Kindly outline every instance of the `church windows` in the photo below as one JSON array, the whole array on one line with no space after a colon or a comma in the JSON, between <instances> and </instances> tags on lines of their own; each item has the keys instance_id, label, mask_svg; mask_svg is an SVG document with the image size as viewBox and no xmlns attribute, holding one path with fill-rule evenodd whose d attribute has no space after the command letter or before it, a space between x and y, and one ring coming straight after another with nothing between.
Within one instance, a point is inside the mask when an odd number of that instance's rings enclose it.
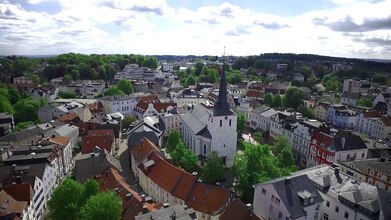
<instances>
[{"instance_id":1,"label":"church windows","mask_svg":"<svg viewBox=\"0 0 391 220\"><path fill-rule=\"evenodd\" d=\"M231 126L231 119L229 119L229 126Z\"/></svg>"},{"instance_id":2,"label":"church windows","mask_svg":"<svg viewBox=\"0 0 391 220\"><path fill-rule=\"evenodd\" d=\"M220 127L222 127L222 120L220 120Z\"/></svg>"},{"instance_id":3,"label":"church windows","mask_svg":"<svg viewBox=\"0 0 391 220\"><path fill-rule=\"evenodd\" d=\"M205 143L204 145L203 148L204 146L203 152L204 150L204 155L206 155L206 152L207 148Z\"/></svg>"}]
</instances>

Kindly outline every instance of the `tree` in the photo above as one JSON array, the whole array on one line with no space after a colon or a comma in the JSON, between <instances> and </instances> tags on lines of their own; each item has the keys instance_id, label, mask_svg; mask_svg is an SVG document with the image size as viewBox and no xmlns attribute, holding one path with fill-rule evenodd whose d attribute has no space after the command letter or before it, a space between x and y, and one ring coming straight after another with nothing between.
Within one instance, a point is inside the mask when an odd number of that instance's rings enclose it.
<instances>
[{"instance_id":1,"label":"tree","mask_svg":"<svg viewBox=\"0 0 391 220\"><path fill-rule=\"evenodd\" d=\"M240 71L231 71L233 72L228 72L227 77L227 81L232 84L237 84L241 82L242 82L242 75Z\"/></svg>"},{"instance_id":2,"label":"tree","mask_svg":"<svg viewBox=\"0 0 391 220\"><path fill-rule=\"evenodd\" d=\"M299 70L300 73L303 74L304 77L306 78L310 77L311 73L311 69L307 66L306 65L302 65Z\"/></svg>"},{"instance_id":3,"label":"tree","mask_svg":"<svg viewBox=\"0 0 391 220\"><path fill-rule=\"evenodd\" d=\"M34 122L30 121L25 121L27 122L21 122L15 125L14 130L13 128L13 132L16 132L24 129L32 125L34 125Z\"/></svg>"},{"instance_id":4,"label":"tree","mask_svg":"<svg viewBox=\"0 0 391 220\"><path fill-rule=\"evenodd\" d=\"M72 220L76 220L78 216L79 210L82 204L80 203L83 192L83 185L76 181L71 179L65 179L61 185L57 187L48 203L49 211L50 218L54 220L62 220L66 215L66 218Z\"/></svg>"},{"instance_id":5,"label":"tree","mask_svg":"<svg viewBox=\"0 0 391 220\"><path fill-rule=\"evenodd\" d=\"M273 96L273 102L272 107L277 108L281 107L282 105L282 100L280 95L277 94Z\"/></svg>"},{"instance_id":6,"label":"tree","mask_svg":"<svg viewBox=\"0 0 391 220\"><path fill-rule=\"evenodd\" d=\"M99 184L96 180L92 179L88 179L84 184L84 187L83 192L81 196L81 204L85 204L90 197L97 195L100 191Z\"/></svg>"},{"instance_id":7,"label":"tree","mask_svg":"<svg viewBox=\"0 0 391 220\"><path fill-rule=\"evenodd\" d=\"M168 152L172 152L175 148L180 141L181 143L181 135L178 131L174 130L175 131L170 132L168 136L168 141L167 139L166 147L168 151Z\"/></svg>"},{"instance_id":8,"label":"tree","mask_svg":"<svg viewBox=\"0 0 391 220\"><path fill-rule=\"evenodd\" d=\"M197 76L200 75L204 66L205 65L201 62L197 62L195 65L195 73Z\"/></svg>"},{"instance_id":9,"label":"tree","mask_svg":"<svg viewBox=\"0 0 391 220\"><path fill-rule=\"evenodd\" d=\"M205 165L203 168L203 172L202 177L203 181L210 184L215 184L216 182L224 179L224 166L222 158L214 151L213 151L208 154L208 156Z\"/></svg>"},{"instance_id":10,"label":"tree","mask_svg":"<svg viewBox=\"0 0 391 220\"><path fill-rule=\"evenodd\" d=\"M122 127L124 128L128 128L130 125L131 124L136 121L137 121L137 118L134 116L125 116L123 120L122 121Z\"/></svg>"},{"instance_id":11,"label":"tree","mask_svg":"<svg viewBox=\"0 0 391 220\"><path fill-rule=\"evenodd\" d=\"M75 92L71 91L67 92L66 91L62 91L58 93L58 96L61 98L68 99L77 98L78 96Z\"/></svg>"},{"instance_id":12,"label":"tree","mask_svg":"<svg viewBox=\"0 0 391 220\"><path fill-rule=\"evenodd\" d=\"M273 95L271 93L267 93L264 97L264 104L265 104L271 107L273 106Z\"/></svg>"},{"instance_id":13,"label":"tree","mask_svg":"<svg viewBox=\"0 0 391 220\"><path fill-rule=\"evenodd\" d=\"M77 69L73 69L70 73L71 76L73 80L78 80L80 77L79 71Z\"/></svg>"},{"instance_id":14,"label":"tree","mask_svg":"<svg viewBox=\"0 0 391 220\"><path fill-rule=\"evenodd\" d=\"M313 119L315 118L314 115L313 109L303 106L302 106L298 108L298 112L302 113L303 117L310 118L308 119Z\"/></svg>"},{"instance_id":15,"label":"tree","mask_svg":"<svg viewBox=\"0 0 391 220\"><path fill-rule=\"evenodd\" d=\"M260 132L256 132L253 134L253 138L256 142L260 144L264 141L263 134Z\"/></svg>"},{"instance_id":16,"label":"tree","mask_svg":"<svg viewBox=\"0 0 391 220\"><path fill-rule=\"evenodd\" d=\"M14 107L15 111L14 118L16 122L33 121L37 120L38 116L38 110L40 106L40 103L30 98L26 99L22 99L17 102Z\"/></svg>"},{"instance_id":17,"label":"tree","mask_svg":"<svg viewBox=\"0 0 391 220\"><path fill-rule=\"evenodd\" d=\"M289 142L288 138L285 136L279 135L271 147L271 149L272 153L276 156L280 155L283 149L286 148L291 148Z\"/></svg>"},{"instance_id":18,"label":"tree","mask_svg":"<svg viewBox=\"0 0 391 220\"><path fill-rule=\"evenodd\" d=\"M292 108L295 110L296 110L303 104L304 94L303 90L297 87L289 87L286 91L284 97L284 106L288 108Z\"/></svg>"},{"instance_id":19,"label":"tree","mask_svg":"<svg viewBox=\"0 0 391 220\"><path fill-rule=\"evenodd\" d=\"M208 66L203 66L202 71L201 69L201 74L207 76L209 75L209 70Z\"/></svg>"},{"instance_id":20,"label":"tree","mask_svg":"<svg viewBox=\"0 0 391 220\"><path fill-rule=\"evenodd\" d=\"M111 96L124 95L125 93L116 86L113 86L109 88L105 93L106 96Z\"/></svg>"},{"instance_id":21,"label":"tree","mask_svg":"<svg viewBox=\"0 0 391 220\"><path fill-rule=\"evenodd\" d=\"M107 220L105 219L119 220L121 217L121 212L122 210L121 205L121 201L118 195L113 192L102 192L88 199L85 205L81 208L80 213L80 219L87 220ZM68 215L63 215L66 216Z\"/></svg>"},{"instance_id":22,"label":"tree","mask_svg":"<svg viewBox=\"0 0 391 220\"><path fill-rule=\"evenodd\" d=\"M14 111L14 110L8 98L2 95L0 95L0 112L4 112L13 113Z\"/></svg>"},{"instance_id":23,"label":"tree","mask_svg":"<svg viewBox=\"0 0 391 220\"><path fill-rule=\"evenodd\" d=\"M38 84L40 83L40 78L38 74L31 74L29 78L30 78L30 79L33 83Z\"/></svg>"},{"instance_id":24,"label":"tree","mask_svg":"<svg viewBox=\"0 0 391 220\"><path fill-rule=\"evenodd\" d=\"M200 171L200 168L198 164L198 159L196 155L187 148L183 142L184 141L180 141L176 146L174 150L172 151L171 151L170 155L175 165L182 168L188 172L191 173Z\"/></svg>"},{"instance_id":25,"label":"tree","mask_svg":"<svg viewBox=\"0 0 391 220\"><path fill-rule=\"evenodd\" d=\"M371 100L372 99L370 99L367 97L362 97L358 99L357 104L359 106L368 107L368 108L372 107L372 103L373 104Z\"/></svg>"},{"instance_id":26,"label":"tree","mask_svg":"<svg viewBox=\"0 0 391 220\"><path fill-rule=\"evenodd\" d=\"M131 82L131 81L124 79L123 79L119 81L117 85L117 88L122 91L126 94L128 95L132 93L133 93L133 86Z\"/></svg>"},{"instance_id":27,"label":"tree","mask_svg":"<svg viewBox=\"0 0 391 220\"><path fill-rule=\"evenodd\" d=\"M209 83L216 83L218 79L218 73L216 69L210 69L209 72Z\"/></svg>"},{"instance_id":28,"label":"tree","mask_svg":"<svg viewBox=\"0 0 391 220\"><path fill-rule=\"evenodd\" d=\"M196 84L196 80L194 76L193 75L189 75L186 80L186 84L189 85L195 85Z\"/></svg>"},{"instance_id":29,"label":"tree","mask_svg":"<svg viewBox=\"0 0 391 220\"><path fill-rule=\"evenodd\" d=\"M64 83L65 82L69 82L73 80L72 76L69 74L65 74L63 78Z\"/></svg>"},{"instance_id":30,"label":"tree","mask_svg":"<svg viewBox=\"0 0 391 220\"><path fill-rule=\"evenodd\" d=\"M14 86L10 86L9 88L8 86L8 98L11 104L14 104L21 99L21 95L18 89Z\"/></svg>"},{"instance_id":31,"label":"tree","mask_svg":"<svg viewBox=\"0 0 391 220\"><path fill-rule=\"evenodd\" d=\"M245 126L245 120L246 122L245 115L243 113L239 112L237 114L237 131L239 135L237 136L240 137L242 136L240 135L244 132Z\"/></svg>"}]
</instances>

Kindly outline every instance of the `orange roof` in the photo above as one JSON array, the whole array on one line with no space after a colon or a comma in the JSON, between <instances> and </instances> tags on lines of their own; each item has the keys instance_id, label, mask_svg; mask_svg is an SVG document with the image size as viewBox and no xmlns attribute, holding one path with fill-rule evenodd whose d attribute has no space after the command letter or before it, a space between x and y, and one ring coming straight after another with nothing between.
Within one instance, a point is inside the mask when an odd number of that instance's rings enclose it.
<instances>
[{"instance_id":1,"label":"orange roof","mask_svg":"<svg viewBox=\"0 0 391 220\"><path fill-rule=\"evenodd\" d=\"M149 96L145 96L139 97L139 100L145 102L149 103L156 102L160 102L157 96L158 95L147 95Z\"/></svg>"},{"instance_id":2,"label":"orange roof","mask_svg":"<svg viewBox=\"0 0 391 220\"><path fill-rule=\"evenodd\" d=\"M122 203L122 210L121 219L134 219L139 213L143 211L143 205L150 211L156 210L154 203L150 203L142 202L142 197L127 184L125 180L116 169L112 168L107 168L109 169L104 170L101 175L97 176L96 179L99 182L101 190L105 190L103 191L118 189L119 196L121 197Z\"/></svg>"},{"instance_id":3,"label":"orange roof","mask_svg":"<svg viewBox=\"0 0 391 220\"><path fill-rule=\"evenodd\" d=\"M323 148L327 148L331 145L333 144L334 138L334 137L325 133L321 132L315 132L312 136L311 140L312 139L315 139L317 141L317 145L323 147Z\"/></svg>"},{"instance_id":4,"label":"orange roof","mask_svg":"<svg viewBox=\"0 0 391 220\"><path fill-rule=\"evenodd\" d=\"M144 138L142 143L137 144L137 145L130 149L130 153L133 157L135 160L137 165L138 165L143 162L148 155L153 151L159 154L160 154L160 152L157 146L148 139L146 138Z\"/></svg>"},{"instance_id":5,"label":"orange roof","mask_svg":"<svg viewBox=\"0 0 391 220\"><path fill-rule=\"evenodd\" d=\"M261 96L261 92L262 91L258 90L251 89L247 91L246 96L247 97L253 97L260 98Z\"/></svg>"},{"instance_id":6,"label":"orange roof","mask_svg":"<svg viewBox=\"0 0 391 220\"><path fill-rule=\"evenodd\" d=\"M184 171L181 174L180 178L175 187L173 193L172 191L172 195L183 200L186 200L188 197L192 189L194 184L197 180L197 177L191 174Z\"/></svg>"},{"instance_id":7,"label":"orange roof","mask_svg":"<svg viewBox=\"0 0 391 220\"><path fill-rule=\"evenodd\" d=\"M3 190L4 190L17 201L24 201L28 203L31 201L32 197L31 193L33 192L29 183L21 183L19 184L13 184L5 186L4 186Z\"/></svg>"},{"instance_id":8,"label":"orange roof","mask_svg":"<svg viewBox=\"0 0 391 220\"><path fill-rule=\"evenodd\" d=\"M183 171L168 162L154 152L153 151L148 155L147 159L149 160L153 160L155 164L151 166L146 169L145 168L143 163L142 162L139 166L140 170L147 176L156 184L166 191L171 193L179 180Z\"/></svg>"},{"instance_id":9,"label":"orange roof","mask_svg":"<svg viewBox=\"0 0 391 220\"><path fill-rule=\"evenodd\" d=\"M391 117L385 117L381 119L383 123L387 126L391 126Z\"/></svg>"},{"instance_id":10,"label":"orange roof","mask_svg":"<svg viewBox=\"0 0 391 220\"><path fill-rule=\"evenodd\" d=\"M189 207L201 212L206 213L211 215L215 215L219 213L225 206L229 201L229 194L230 194L228 189L215 186L197 182L194 186L188 198L187 197L186 203Z\"/></svg>"},{"instance_id":11,"label":"orange roof","mask_svg":"<svg viewBox=\"0 0 391 220\"><path fill-rule=\"evenodd\" d=\"M369 118L382 118L382 116L379 112L375 111L365 111L367 112L363 112L364 117Z\"/></svg>"},{"instance_id":12,"label":"orange roof","mask_svg":"<svg viewBox=\"0 0 391 220\"><path fill-rule=\"evenodd\" d=\"M252 211L248 209L244 203L239 199L235 199L226 207L224 211L219 217L220 220L252 220L259 219L256 215L252 213Z\"/></svg>"},{"instance_id":13,"label":"orange roof","mask_svg":"<svg viewBox=\"0 0 391 220\"><path fill-rule=\"evenodd\" d=\"M56 117L62 122L66 122L66 123L78 118L80 117L76 114L77 113L72 112L70 113Z\"/></svg>"},{"instance_id":14,"label":"orange roof","mask_svg":"<svg viewBox=\"0 0 391 220\"><path fill-rule=\"evenodd\" d=\"M115 140L114 130L110 129L103 129L101 130L89 130L87 135L82 137L82 154L84 154L91 153L96 146L102 149L106 149L108 152L112 152L113 144Z\"/></svg>"},{"instance_id":15,"label":"orange roof","mask_svg":"<svg viewBox=\"0 0 391 220\"><path fill-rule=\"evenodd\" d=\"M53 138L49 138L50 141L57 144L64 146L64 147L69 143L70 139L71 138L65 137L57 137Z\"/></svg>"},{"instance_id":16,"label":"orange roof","mask_svg":"<svg viewBox=\"0 0 391 220\"><path fill-rule=\"evenodd\" d=\"M143 110L142 113L146 111L148 109L149 105L150 104L152 104L155 109L159 112L163 111L162 110L166 111L168 107L173 106L171 107L176 107L177 105L176 103L149 103L141 100L137 103L136 107L137 107ZM134 109L138 110L137 108Z\"/></svg>"},{"instance_id":17,"label":"orange roof","mask_svg":"<svg viewBox=\"0 0 391 220\"><path fill-rule=\"evenodd\" d=\"M91 103L87 104L87 108L88 107L90 111L95 112L97 112L102 111L103 107L103 104L100 102L93 102L95 103Z\"/></svg>"},{"instance_id":18,"label":"orange roof","mask_svg":"<svg viewBox=\"0 0 391 220\"><path fill-rule=\"evenodd\" d=\"M96 130L88 130L87 132L87 136L110 136L111 138L113 142L115 138L114 130L112 129L98 129Z\"/></svg>"},{"instance_id":19,"label":"orange roof","mask_svg":"<svg viewBox=\"0 0 391 220\"><path fill-rule=\"evenodd\" d=\"M13 213L18 214L23 214L23 210L26 208L27 204L27 202L25 201L19 201L14 198L4 190L1 190L0 193L0 206L1 208L0 217L8 215Z\"/></svg>"}]
</instances>

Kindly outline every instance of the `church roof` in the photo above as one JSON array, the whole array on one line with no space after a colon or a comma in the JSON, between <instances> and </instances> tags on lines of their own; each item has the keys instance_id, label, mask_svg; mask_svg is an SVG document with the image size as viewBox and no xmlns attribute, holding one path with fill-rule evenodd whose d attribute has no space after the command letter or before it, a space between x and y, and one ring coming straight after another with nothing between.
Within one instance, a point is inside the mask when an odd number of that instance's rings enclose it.
<instances>
[{"instance_id":1,"label":"church roof","mask_svg":"<svg viewBox=\"0 0 391 220\"><path fill-rule=\"evenodd\" d=\"M192 131L194 134L198 134L202 129L204 129L211 114L210 110L205 107L202 105L196 105L196 106L184 115L182 117L183 122L188 125L188 126Z\"/></svg>"},{"instance_id":2,"label":"church roof","mask_svg":"<svg viewBox=\"0 0 391 220\"><path fill-rule=\"evenodd\" d=\"M203 137L208 138L212 138L212 137L206 125L202 130L197 133L197 135L201 135Z\"/></svg>"},{"instance_id":3,"label":"church roof","mask_svg":"<svg viewBox=\"0 0 391 220\"><path fill-rule=\"evenodd\" d=\"M227 88L227 82L224 67L223 65L223 70L221 76L219 91L219 94L217 100L214 105L213 111L213 115L216 116L232 115L234 113L230 110L230 106L228 102L228 96L227 98L228 93Z\"/></svg>"}]
</instances>

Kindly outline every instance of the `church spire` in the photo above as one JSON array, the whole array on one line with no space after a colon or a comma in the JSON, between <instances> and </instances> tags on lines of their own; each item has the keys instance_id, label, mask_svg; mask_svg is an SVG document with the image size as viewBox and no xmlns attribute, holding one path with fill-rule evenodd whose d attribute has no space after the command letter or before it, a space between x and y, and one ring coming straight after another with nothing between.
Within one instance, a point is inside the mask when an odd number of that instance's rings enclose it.
<instances>
[{"instance_id":1,"label":"church spire","mask_svg":"<svg viewBox=\"0 0 391 220\"><path fill-rule=\"evenodd\" d=\"M228 95L227 87L227 83L225 71L225 61L223 61L223 65L220 83L219 92L218 98L214 105L214 109L213 110L214 116L218 116L231 115L232 113L230 110L230 106L228 102L228 100L227 93Z\"/></svg>"}]
</instances>

